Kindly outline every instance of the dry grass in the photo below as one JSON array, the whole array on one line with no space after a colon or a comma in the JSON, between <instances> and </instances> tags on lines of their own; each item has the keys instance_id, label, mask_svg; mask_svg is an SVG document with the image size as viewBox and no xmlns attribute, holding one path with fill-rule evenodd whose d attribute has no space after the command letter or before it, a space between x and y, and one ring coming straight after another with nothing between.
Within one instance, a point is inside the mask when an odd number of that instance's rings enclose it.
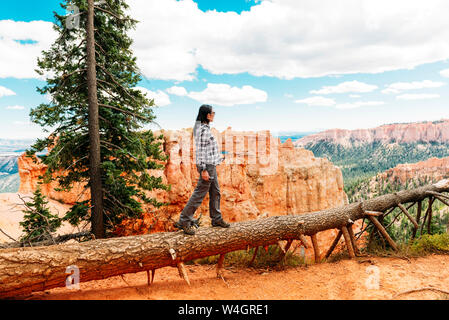
<instances>
[{"instance_id":1,"label":"dry grass","mask_svg":"<svg viewBox=\"0 0 449 320\"><path fill-rule=\"evenodd\" d=\"M296 255L289 251L280 262L280 248L276 245L270 245L266 251L263 247L259 247L257 254L251 266L255 268L275 268L296 267L306 264L303 258ZM255 248L251 248L249 251L242 250L226 253L224 264L228 266L241 267L248 267L254 255ZM216 264L219 256L217 255L194 260L190 263L201 264Z\"/></svg>"}]
</instances>

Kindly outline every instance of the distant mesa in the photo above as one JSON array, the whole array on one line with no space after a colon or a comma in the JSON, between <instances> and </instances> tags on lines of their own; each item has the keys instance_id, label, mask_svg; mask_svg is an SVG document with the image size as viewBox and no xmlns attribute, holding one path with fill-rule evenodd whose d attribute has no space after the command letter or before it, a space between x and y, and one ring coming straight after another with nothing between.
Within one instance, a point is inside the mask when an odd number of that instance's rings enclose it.
<instances>
[{"instance_id":1,"label":"distant mesa","mask_svg":"<svg viewBox=\"0 0 449 320\"><path fill-rule=\"evenodd\" d=\"M425 142L430 142L449 143L449 118L437 121L430 121L411 123L400 123L383 125L375 128L350 130L340 129L331 129L319 133L306 136L298 140L293 144L297 147L303 147L313 145L323 141L341 145L345 147L349 147L367 143L379 142L384 143L402 143Z\"/></svg>"}]
</instances>

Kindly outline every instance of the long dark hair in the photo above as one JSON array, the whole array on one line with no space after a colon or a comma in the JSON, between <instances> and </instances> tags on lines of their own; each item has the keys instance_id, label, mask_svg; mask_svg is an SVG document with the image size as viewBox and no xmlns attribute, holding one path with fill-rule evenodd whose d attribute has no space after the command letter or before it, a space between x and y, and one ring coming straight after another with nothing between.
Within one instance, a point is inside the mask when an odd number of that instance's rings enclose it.
<instances>
[{"instance_id":1,"label":"long dark hair","mask_svg":"<svg viewBox=\"0 0 449 320\"><path fill-rule=\"evenodd\" d=\"M193 135L196 136L197 130L199 130L201 123L205 123L209 124L211 122L207 119L207 115L211 113L212 111L212 106L208 105L204 104L206 105L202 105L199 109L198 116L197 116L193 131Z\"/></svg>"},{"instance_id":2,"label":"long dark hair","mask_svg":"<svg viewBox=\"0 0 449 320\"><path fill-rule=\"evenodd\" d=\"M208 124L210 121L207 119L207 115L212 112L212 106L208 105L202 105L199 109L198 115L196 121L200 121L200 123L204 123L204 122Z\"/></svg>"}]
</instances>

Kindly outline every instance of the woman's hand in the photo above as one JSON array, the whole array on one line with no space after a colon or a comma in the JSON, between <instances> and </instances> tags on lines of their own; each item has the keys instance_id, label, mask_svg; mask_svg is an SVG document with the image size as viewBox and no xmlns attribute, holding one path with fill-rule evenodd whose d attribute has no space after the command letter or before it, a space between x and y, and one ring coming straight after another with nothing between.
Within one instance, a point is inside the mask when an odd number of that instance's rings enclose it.
<instances>
[{"instance_id":1,"label":"woman's hand","mask_svg":"<svg viewBox=\"0 0 449 320\"><path fill-rule=\"evenodd\" d=\"M206 170L205 169L202 173L202 179L206 181L209 181L210 176L209 175L208 171Z\"/></svg>"}]
</instances>

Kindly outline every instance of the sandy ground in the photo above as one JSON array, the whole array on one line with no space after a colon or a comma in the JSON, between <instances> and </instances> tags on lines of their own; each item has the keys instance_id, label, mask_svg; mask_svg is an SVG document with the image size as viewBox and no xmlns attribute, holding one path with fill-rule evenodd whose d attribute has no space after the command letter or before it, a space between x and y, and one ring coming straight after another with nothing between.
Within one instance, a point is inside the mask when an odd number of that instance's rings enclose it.
<instances>
[{"instance_id":1,"label":"sandy ground","mask_svg":"<svg viewBox=\"0 0 449 320\"><path fill-rule=\"evenodd\" d=\"M214 265L187 265L191 286L180 279L177 269L169 267L157 270L154 283L148 288L146 272L131 274L80 284L80 290L74 291L64 288L57 288L44 292L35 293L27 299L62 300L82 300L86 299L111 300L131 299L136 300L208 300L233 300L248 299L253 300L268 299L273 300L328 299L345 300L360 299L364 300L381 299L449 299L449 295L435 291L429 290L396 295L403 292L428 287L449 291L449 255L432 255L413 259L408 260L399 258L359 257L354 260L341 260L337 262L310 265L280 270L268 270L245 268L226 267L223 279L217 278Z\"/></svg>"}]
</instances>

